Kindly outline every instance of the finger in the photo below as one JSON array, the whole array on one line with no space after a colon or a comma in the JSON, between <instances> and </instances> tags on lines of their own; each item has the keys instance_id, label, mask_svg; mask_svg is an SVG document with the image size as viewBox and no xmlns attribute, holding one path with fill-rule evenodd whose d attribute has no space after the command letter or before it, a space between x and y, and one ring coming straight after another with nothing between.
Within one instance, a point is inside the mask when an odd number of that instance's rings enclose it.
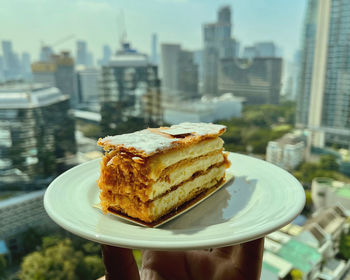
<instances>
[{"instance_id":1,"label":"finger","mask_svg":"<svg viewBox=\"0 0 350 280\"><path fill-rule=\"evenodd\" d=\"M264 237L256 240L241 244L241 248L237 257L237 265L240 269L243 274L246 275L247 279L260 279L262 263L264 248Z\"/></svg>"},{"instance_id":2,"label":"finger","mask_svg":"<svg viewBox=\"0 0 350 280\"><path fill-rule=\"evenodd\" d=\"M128 249L120 248L107 245L101 245L104 264L105 264L106 275L105 280L124 279L139 280L140 278L138 268L132 253L132 250Z\"/></svg>"}]
</instances>

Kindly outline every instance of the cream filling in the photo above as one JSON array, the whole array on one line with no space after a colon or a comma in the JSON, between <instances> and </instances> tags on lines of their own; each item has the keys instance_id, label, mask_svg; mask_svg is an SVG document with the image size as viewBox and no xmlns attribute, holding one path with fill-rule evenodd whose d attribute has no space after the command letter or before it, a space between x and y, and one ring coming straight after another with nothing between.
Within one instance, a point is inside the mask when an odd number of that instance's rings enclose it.
<instances>
[{"instance_id":1,"label":"cream filling","mask_svg":"<svg viewBox=\"0 0 350 280\"><path fill-rule=\"evenodd\" d=\"M188 201L198 194L198 193L210 188L215 185L224 177L226 168L223 164L222 166L213 168L207 173L183 184L176 189L159 198L154 200L151 204L150 213L154 220L164 215L176 207L177 207Z\"/></svg>"},{"instance_id":2,"label":"cream filling","mask_svg":"<svg viewBox=\"0 0 350 280\"><path fill-rule=\"evenodd\" d=\"M224 157L220 149L218 152L214 154L206 156L201 157L196 160L190 164L185 164L181 165L177 168L169 171L169 174L167 174L167 180L164 180L163 175L158 181L153 184L151 193L149 195L149 200L152 200L158 196L168 191L172 187L177 185L184 181L190 179L193 174L199 171L203 171L207 170L211 166L217 164L224 161Z\"/></svg>"},{"instance_id":3,"label":"cream filling","mask_svg":"<svg viewBox=\"0 0 350 280\"><path fill-rule=\"evenodd\" d=\"M218 137L217 138L204 140L194 145L191 145L184 148L171 150L165 153L161 153L150 158L149 167L151 171L148 177L156 182L157 180L163 170L164 169L182 160L186 159L190 159L204 155L209 153L212 151L220 149L223 147L223 140Z\"/></svg>"}]
</instances>

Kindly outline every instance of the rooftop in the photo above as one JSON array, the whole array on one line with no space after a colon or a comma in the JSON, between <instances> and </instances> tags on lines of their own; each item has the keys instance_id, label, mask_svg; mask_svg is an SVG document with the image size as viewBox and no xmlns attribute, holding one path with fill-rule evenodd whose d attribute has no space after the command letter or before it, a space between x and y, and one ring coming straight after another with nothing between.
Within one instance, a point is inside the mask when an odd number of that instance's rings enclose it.
<instances>
[{"instance_id":1,"label":"rooftop","mask_svg":"<svg viewBox=\"0 0 350 280\"><path fill-rule=\"evenodd\" d=\"M322 258L318 251L310 246L307 245L292 238L290 241L282 245L281 249L276 254L292 264L294 268L301 270L302 272L306 274L312 270L314 266L320 262Z\"/></svg>"},{"instance_id":2,"label":"rooftop","mask_svg":"<svg viewBox=\"0 0 350 280\"><path fill-rule=\"evenodd\" d=\"M332 178L324 177L316 177L318 178L314 178L313 182L314 181L319 184L322 185L326 186L330 188L333 188L335 193L339 196L349 199L350 199L350 184L347 184L343 182L334 180Z\"/></svg>"},{"instance_id":3,"label":"rooftop","mask_svg":"<svg viewBox=\"0 0 350 280\"><path fill-rule=\"evenodd\" d=\"M66 100L69 98L60 92L62 91L57 88L43 84L37 83L19 83L21 84L6 85L0 86L0 109L25 109L46 106L62 101Z\"/></svg>"}]
</instances>

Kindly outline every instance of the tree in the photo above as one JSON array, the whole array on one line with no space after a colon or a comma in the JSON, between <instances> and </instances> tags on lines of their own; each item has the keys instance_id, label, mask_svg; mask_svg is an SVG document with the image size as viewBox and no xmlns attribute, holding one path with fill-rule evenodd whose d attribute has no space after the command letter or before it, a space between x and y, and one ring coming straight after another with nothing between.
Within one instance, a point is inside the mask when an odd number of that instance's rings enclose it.
<instances>
[{"instance_id":1,"label":"tree","mask_svg":"<svg viewBox=\"0 0 350 280\"><path fill-rule=\"evenodd\" d=\"M62 279L73 280L79 279L94 280L103 275L104 273L104 266L100 256L96 254L92 255L87 254L85 257L83 252L74 247L72 241L67 238L62 240L57 236L43 237L42 250L30 254L25 257L22 262L19 277L22 280L32 279L35 280L49 280L53 279L58 280ZM89 242L82 246L84 251L88 251L91 253L96 253L98 245L85 245L91 243Z\"/></svg>"},{"instance_id":2,"label":"tree","mask_svg":"<svg viewBox=\"0 0 350 280\"><path fill-rule=\"evenodd\" d=\"M332 155L322 155L320 159L320 168L324 169L325 170L329 170L338 171L339 169L339 163L338 165L336 156Z\"/></svg>"},{"instance_id":3,"label":"tree","mask_svg":"<svg viewBox=\"0 0 350 280\"><path fill-rule=\"evenodd\" d=\"M340 257L347 261L348 260L350 259L350 233L348 232L349 233L342 232L340 240L339 249L339 253Z\"/></svg>"},{"instance_id":4,"label":"tree","mask_svg":"<svg viewBox=\"0 0 350 280\"><path fill-rule=\"evenodd\" d=\"M7 262L4 256L2 255L0 255L0 279L4 279L2 278L5 277L5 270L7 266Z\"/></svg>"}]
</instances>

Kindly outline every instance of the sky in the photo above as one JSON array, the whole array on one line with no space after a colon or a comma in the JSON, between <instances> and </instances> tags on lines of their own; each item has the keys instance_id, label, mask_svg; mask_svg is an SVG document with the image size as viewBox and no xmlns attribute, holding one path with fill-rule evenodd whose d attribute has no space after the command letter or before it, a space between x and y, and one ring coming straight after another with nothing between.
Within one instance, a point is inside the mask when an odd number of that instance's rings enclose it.
<instances>
[{"instance_id":1,"label":"sky","mask_svg":"<svg viewBox=\"0 0 350 280\"><path fill-rule=\"evenodd\" d=\"M20 53L26 51L30 53L33 61L38 60L41 43L51 45L63 38L73 35L71 39L54 47L54 51L70 50L75 57L77 40L87 40L88 48L94 55L95 61L102 56L102 46L108 43L114 52L119 45L119 38L125 25L127 36L133 47L144 53L150 53L152 32L158 34L158 43L180 43L184 49L195 50L202 48L202 24L216 21L218 7L225 5L230 5L232 9L233 37L239 40L242 47L261 41L274 41L282 50L283 57L292 61L295 51L300 47L300 43L304 14L307 0L233 0L229 1L215 0L58 0L2 0L0 14L0 40L12 40L14 51Z\"/></svg>"}]
</instances>

